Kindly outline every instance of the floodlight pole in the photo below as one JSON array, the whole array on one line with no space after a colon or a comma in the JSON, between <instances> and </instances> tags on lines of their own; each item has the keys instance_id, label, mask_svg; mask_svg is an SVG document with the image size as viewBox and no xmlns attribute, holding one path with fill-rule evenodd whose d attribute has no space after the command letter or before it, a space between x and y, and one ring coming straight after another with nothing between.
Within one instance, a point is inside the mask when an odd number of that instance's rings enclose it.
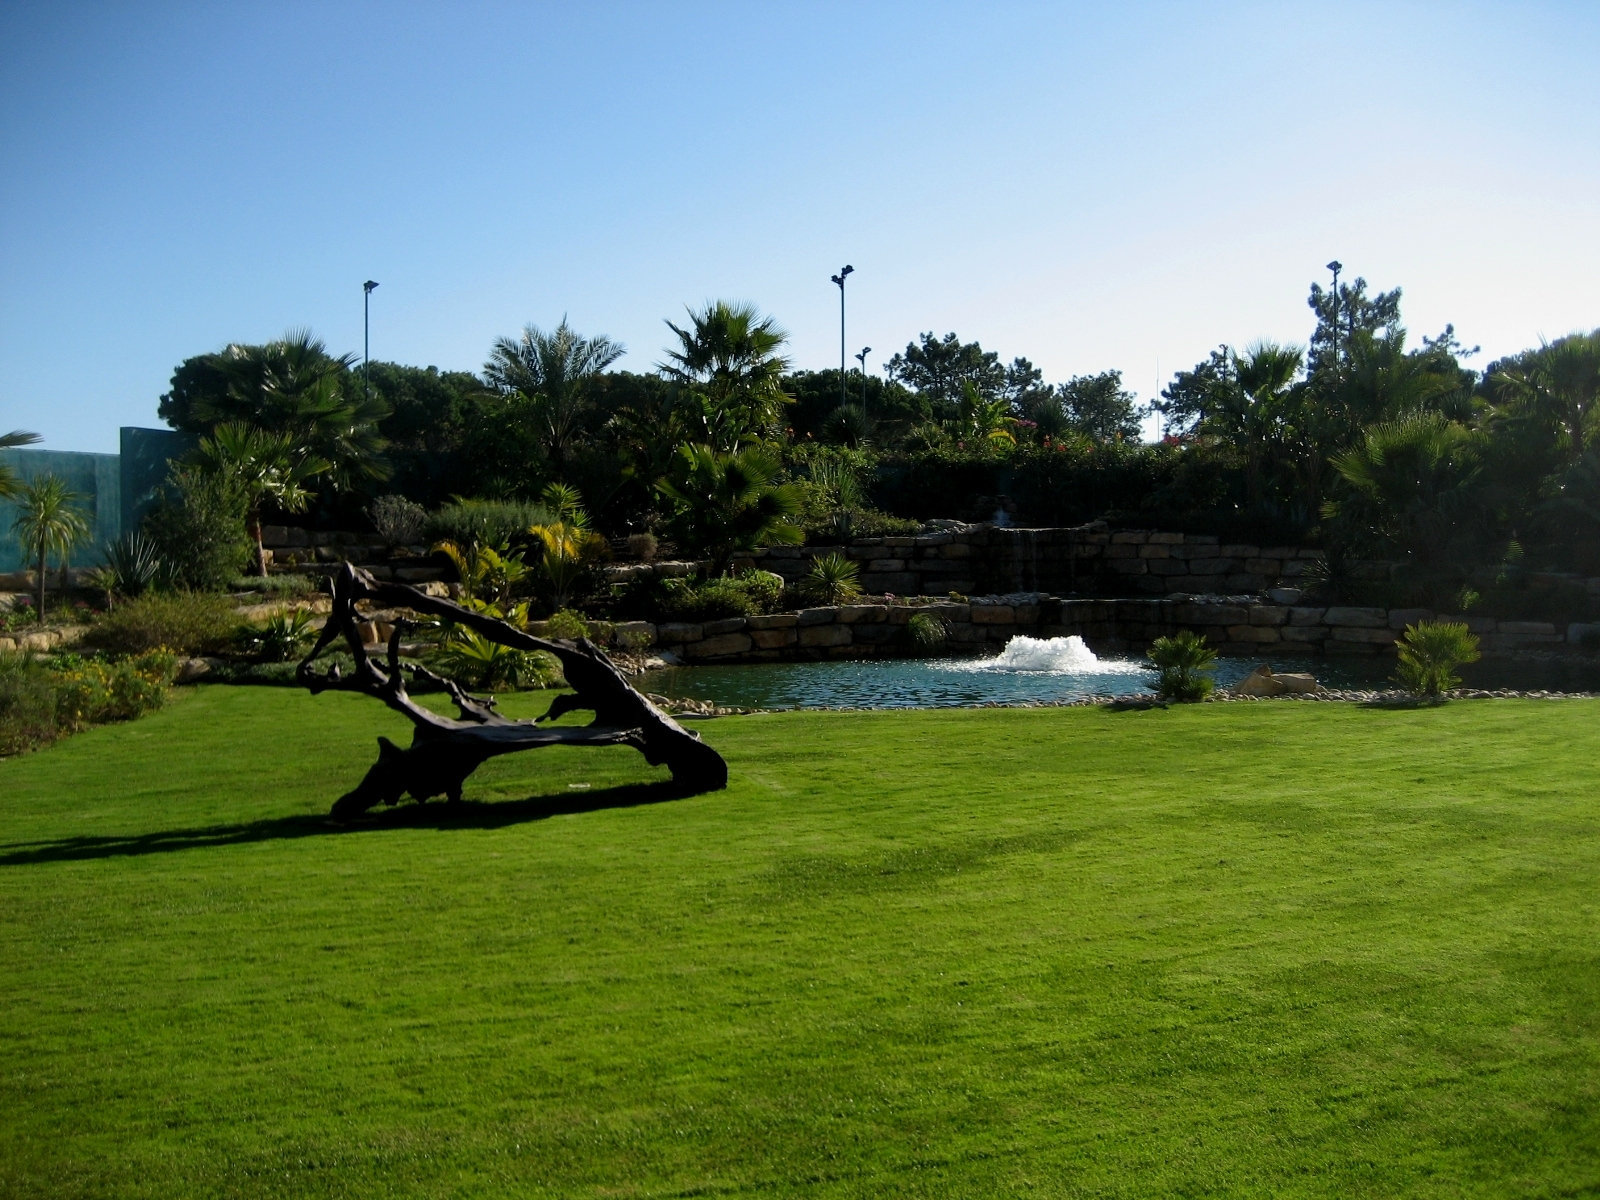
<instances>
[{"instance_id":1,"label":"floodlight pole","mask_svg":"<svg viewBox=\"0 0 1600 1200\"><path fill-rule=\"evenodd\" d=\"M1332 273L1333 278L1332 295L1332 317L1334 366L1337 374L1339 359L1338 334L1339 330L1338 315L1339 303L1338 280L1342 265L1338 260L1334 260L1325 265Z\"/></svg>"},{"instance_id":2,"label":"floodlight pole","mask_svg":"<svg viewBox=\"0 0 1600 1200\"><path fill-rule=\"evenodd\" d=\"M867 409L867 383L865 371L865 358L871 351L871 347L864 347L855 357L859 362L862 375L862 402L863 424L865 424Z\"/></svg>"},{"instance_id":3,"label":"floodlight pole","mask_svg":"<svg viewBox=\"0 0 1600 1200\"><path fill-rule=\"evenodd\" d=\"M853 266L846 264L838 274L831 276L831 280L840 288L841 322L841 394L840 403L842 407L846 402L846 353L845 330L845 279L854 270Z\"/></svg>"},{"instance_id":4,"label":"floodlight pole","mask_svg":"<svg viewBox=\"0 0 1600 1200\"><path fill-rule=\"evenodd\" d=\"M364 341L363 364L363 382L364 400L370 400L370 294L379 285L377 281L369 280L363 283L364 299Z\"/></svg>"}]
</instances>

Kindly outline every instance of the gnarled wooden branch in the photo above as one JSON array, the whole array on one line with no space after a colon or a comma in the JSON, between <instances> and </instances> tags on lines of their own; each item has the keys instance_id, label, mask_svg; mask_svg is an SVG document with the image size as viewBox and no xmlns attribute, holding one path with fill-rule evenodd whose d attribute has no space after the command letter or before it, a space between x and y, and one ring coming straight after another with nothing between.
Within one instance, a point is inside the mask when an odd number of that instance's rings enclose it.
<instances>
[{"instance_id":1,"label":"gnarled wooden branch","mask_svg":"<svg viewBox=\"0 0 1600 1200\"><path fill-rule=\"evenodd\" d=\"M412 747L402 750L381 736L379 758L358 786L333 804L334 817L349 818L379 803L394 804L407 792L420 801L439 794L458 802L464 780L489 757L549 745L631 745L653 765L667 765L675 782L691 793L725 788L728 768L719 754L636 691L600 648L587 640L541 640L502 621L403 584L383 582L346 562L332 580L333 610L316 644L297 667L297 679L315 694L332 688L374 695L414 724ZM573 695L558 697L542 721L576 710L593 711L595 720L584 726L554 726L508 719L495 710L493 697L473 696L455 682L420 665L401 662L398 647L409 625L397 621L380 666L362 642L356 604L364 599L386 607L403 607L449 620L511 649L546 652L559 659ZM418 704L407 691L406 674L444 689L458 710L457 718L444 717ZM320 672L311 664L342 636L356 664L353 674L346 678L336 666Z\"/></svg>"}]
</instances>

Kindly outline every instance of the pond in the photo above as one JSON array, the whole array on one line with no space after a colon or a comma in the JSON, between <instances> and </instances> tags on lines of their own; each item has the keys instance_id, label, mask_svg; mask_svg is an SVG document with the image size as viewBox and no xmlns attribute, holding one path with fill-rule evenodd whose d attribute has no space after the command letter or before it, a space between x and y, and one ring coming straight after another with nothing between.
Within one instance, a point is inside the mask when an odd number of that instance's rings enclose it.
<instances>
[{"instance_id":1,"label":"pond","mask_svg":"<svg viewBox=\"0 0 1600 1200\"><path fill-rule=\"evenodd\" d=\"M642 690L676 698L689 697L731 707L759 709L924 708L1067 701L1094 695L1148 695L1155 674L1134 657L1099 657L1077 636L1047 639L1017 636L994 658L846 660L668 668L650 672L637 681ZM1471 664L1459 672L1470 687L1600 691L1600 666L1559 663L1526 663L1501 660ZM1354 659L1274 657L1269 658L1275 672L1310 672L1325 686L1336 689L1385 687L1394 667L1390 655ZM1221 658L1213 675L1220 689L1234 685L1264 658Z\"/></svg>"}]
</instances>

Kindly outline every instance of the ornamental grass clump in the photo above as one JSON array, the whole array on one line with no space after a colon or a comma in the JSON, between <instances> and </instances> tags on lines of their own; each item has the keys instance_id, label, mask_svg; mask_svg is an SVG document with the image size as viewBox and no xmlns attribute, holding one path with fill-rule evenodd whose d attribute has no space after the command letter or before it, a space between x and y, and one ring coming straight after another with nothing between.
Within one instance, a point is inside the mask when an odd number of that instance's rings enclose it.
<instances>
[{"instance_id":1,"label":"ornamental grass clump","mask_svg":"<svg viewBox=\"0 0 1600 1200\"><path fill-rule=\"evenodd\" d=\"M1155 687L1157 696L1166 701L1194 702L1204 700L1214 690L1214 680L1207 674L1215 667L1217 656L1215 650L1206 644L1204 637L1185 629L1173 635L1155 639L1147 654L1159 673Z\"/></svg>"},{"instance_id":2,"label":"ornamental grass clump","mask_svg":"<svg viewBox=\"0 0 1600 1200\"><path fill-rule=\"evenodd\" d=\"M1479 640L1463 622L1434 622L1422 621L1407 627L1397 644L1398 662L1394 681L1417 697L1438 701L1448 692L1460 686L1462 680L1453 674L1455 667L1480 659Z\"/></svg>"},{"instance_id":3,"label":"ornamental grass clump","mask_svg":"<svg viewBox=\"0 0 1600 1200\"><path fill-rule=\"evenodd\" d=\"M943 648L948 640L949 632L948 624L940 617L932 613L924 611L913 614L907 624L907 637L914 648L920 652L933 653Z\"/></svg>"}]
</instances>

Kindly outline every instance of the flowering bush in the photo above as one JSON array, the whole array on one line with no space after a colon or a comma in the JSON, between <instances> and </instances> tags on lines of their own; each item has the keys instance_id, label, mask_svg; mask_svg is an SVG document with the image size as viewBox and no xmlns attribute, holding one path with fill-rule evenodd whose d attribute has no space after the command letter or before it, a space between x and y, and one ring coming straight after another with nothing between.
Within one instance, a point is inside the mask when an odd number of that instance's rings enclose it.
<instances>
[{"instance_id":1,"label":"flowering bush","mask_svg":"<svg viewBox=\"0 0 1600 1200\"><path fill-rule=\"evenodd\" d=\"M23 654L0 654L0 755L12 754L44 744L93 724L132 719L162 706L176 674L178 660L172 652L162 649L118 661L85 658L76 654L58 654L45 659Z\"/></svg>"}]
</instances>

